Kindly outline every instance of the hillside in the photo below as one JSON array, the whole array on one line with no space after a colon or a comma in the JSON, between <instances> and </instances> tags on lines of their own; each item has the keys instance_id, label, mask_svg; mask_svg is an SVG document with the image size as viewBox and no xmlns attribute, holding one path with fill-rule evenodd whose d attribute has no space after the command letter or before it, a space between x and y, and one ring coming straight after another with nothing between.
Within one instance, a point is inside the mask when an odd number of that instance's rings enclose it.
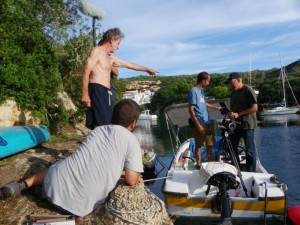
<instances>
[{"instance_id":1,"label":"hillside","mask_svg":"<svg viewBox=\"0 0 300 225\"><path fill-rule=\"evenodd\" d=\"M287 65L285 67L286 74L290 76L299 76L300 74L300 59ZM267 78L269 78L278 77L278 76L280 73L280 68L275 68L268 70L264 71L260 71L260 73L258 73L258 77L261 72L261 74L265 73Z\"/></svg>"},{"instance_id":2,"label":"hillside","mask_svg":"<svg viewBox=\"0 0 300 225\"><path fill-rule=\"evenodd\" d=\"M195 83L197 74L192 74L190 75L164 76L162 75L154 77L146 76L140 76L123 80L128 84L134 83L134 81L153 81L160 80L161 82L160 88L153 97L149 107L153 111L157 110L158 105L163 107L170 104L175 103L187 102L187 94L190 89ZM282 101L283 97L282 90L281 91L282 85L279 80L280 68L273 68L266 70L256 70L252 71L252 83L259 91L258 100L259 104L272 103ZM210 85L205 88L206 95L215 97L216 98L229 98L231 90L223 83L228 77L228 73L213 73ZM294 93L298 101L300 100L300 59L285 66L285 70ZM297 105L297 103L292 96L293 95L290 90L286 91L288 105L292 106ZM248 84L249 71L245 72L239 72L243 75L243 83Z\"/></svg>"},{"instance_id":3,"label":"hillside","mask_svg":"<svg viewBox=\"0 0 300 225\"><path fill-rule=\"evenodd\" d=\"M292 74L293 73L299 73L300 71L300 59L286 66L286 70L287 72Z\"/></svg>"}]
</instances>

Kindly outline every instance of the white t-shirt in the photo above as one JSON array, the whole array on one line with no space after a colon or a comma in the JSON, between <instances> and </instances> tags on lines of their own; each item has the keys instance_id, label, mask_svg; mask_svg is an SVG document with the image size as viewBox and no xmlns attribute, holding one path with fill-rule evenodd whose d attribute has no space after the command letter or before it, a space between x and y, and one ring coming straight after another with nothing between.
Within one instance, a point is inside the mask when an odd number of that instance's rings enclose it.
<instances>
[{"instance_id":1,"label":"white t-shirt","mask_svg":"<svg viewBox=\"0 0 300 225\"><path fill-rule=\"evenodd\" d=\"M79 216L85 216L91 212L106 200L109 193L115 186L120 177L124 167L137 172L143 172L143 168L141 150L139 143L135 135L122 126L116 125L107 125L95 128L88 136L86 140L81 145L74 153L65 159L51 166L44 180L44 188L46 196L55 204L72 213Z\"/></svg>"}]
</instances>

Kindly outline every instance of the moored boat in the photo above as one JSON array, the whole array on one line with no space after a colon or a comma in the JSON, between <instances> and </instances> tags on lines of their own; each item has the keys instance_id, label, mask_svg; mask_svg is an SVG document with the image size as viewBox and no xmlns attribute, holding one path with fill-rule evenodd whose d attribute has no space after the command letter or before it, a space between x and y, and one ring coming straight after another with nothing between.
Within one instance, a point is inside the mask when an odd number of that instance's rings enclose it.
<instances>
[{"instance_id":1,"label":"moored boat","mask_svg":"<svg viewBox=\"0 0 300 225\"><path fill-rule=\"evenodd\" d=\"M230 148L230 142L228 138L230 133L234 131L234 121L220 117L212 119L220 121L221 133L221 143L215 162L202 162L200 170L196 168L193 157L190 157L191 153L187 154L189 150L191 139L187 139L183 143L179 140L178 135L180 129L188 125L187 121L188 115L187 109L183 103L182 105L174 105L166 108L165 112L168 128L177 128L172 132L175 136L176 146L179 146L175 153L164 184L161 190L164 194L166 206L171 214L175 216L196 217L217 217L221 218L223 224L231 224L231 218L267 218L273 215L280 215L285 222L287 213L287 185L281 181L273 174L268 172L258 160L257 165L256 172L247 172L243 171L243 164L245 164L245 156L243 151L240 152L241 167L237 164ZM180 118L183 114L184 119Z\"/></svg>"},{"instance_id":2,"label":"moored boat","mask_svg":"<svg viewBox=\"0 0 300 225\"><path fill-rule=\"evenodd\" d=\"M281 115L295 114L300 112L300 108L296 98L289 82L286 75L284 67L281 67L280 74L280 76L282 84L283 97L283 101L279 103L269 104L267 104L267 109L264 108L259 114L260 116L264 116ZM287 81L290 89L294 98L295 103L296 101L297 106L291 107L289 107L287 106L286 97L285 82Z\"/></svg>"},{"instance_id":3,"label":"moored boat","mask_svg":"<svg viewBox=\"0 0 300 225\"><path fill-rule=\"evenodd\" d=\"M150 110L146 110L142 111L139 117L139 120L156 120L158 118L157 115L153 114L150 114Z\"/></svg>"},{"instance_id":4,"label":"moored boat","mask_svg":"<svg viewBox=\"0 0 300 225\"><path fill-rule=\"evenodd\" d=\"M281 115L294 114L298 113L298 112L300 109L297 107L290 107L282 106L278 106L276 107L275 107L271 109L267 109L263 111L261 111L259 115L262 116L266 116Z\"/></svg>"}]
</instances>

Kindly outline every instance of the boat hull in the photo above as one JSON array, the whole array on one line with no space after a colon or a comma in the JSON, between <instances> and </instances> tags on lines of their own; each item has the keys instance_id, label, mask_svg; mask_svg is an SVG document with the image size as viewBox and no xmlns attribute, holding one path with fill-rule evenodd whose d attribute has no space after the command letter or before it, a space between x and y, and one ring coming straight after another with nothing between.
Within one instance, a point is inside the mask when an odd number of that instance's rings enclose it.
<instances>
[{"instance_id":1,"label":"boat hull","mask_svg":"<svg viewBox=\"0 0 300 225\"><path fill-rule=\"evenodd\" d=\"M139 115L141 116L137 119L142 120L157 120L158 117L155 115Z\"/></svg>"},{"instance_id":2,"label":"boat hull","mask_svg":"<svg viewBox=\"0 0 300 225\"><path fill-rule=\"evenodd\" d=\"M186 196L183 196L171 194L164 194L165 201L168 211L171 215L193 217L213 217L220 218L220 212L218 213L214 212L213 207L213 200L205 198L190 198ZM231 218L263 218L265 210L265 203L264 199L251 199L235 198L231 198L231 207L232 211ZM284 213L285 205L285 201L282 197L282 199L268 199L266 209L270 214L279 214Z\"/></svg>"},{"instance_id":3,"label":"boat hull","mask_svg":"<svg viewBox=\"0 0 300 225\"><path fill-rule=\"evenodd\" d=\"M32 126L15 126L11 127L8 127L0 128L0 158L3 158L20 152L24 151L49 140L50 136L50 134L46 126L38 126L40 127Z\"/></svg>"},{"instance_id":4,"label":"boat hull","mask_svg":"<svg viewBox=\"0 0 300 225\"><path fill-rule=\"evenodd\" d=\"M150 114L150 110L144 110L146 111L142 111L139 117L139 120L157 120L158 116L157 118L157 115L153 114L154 115Z\"/></svg>"},{"instance_id":5,"label":"boat hull","mask_svg":"<svg viewBox=\"0 0 300 225\"><path fill-rule=\"evenodd\" d=\"M267 110L260 112L260 116L268 116L277 115L281 115L296 114L299 110L299 108L290 108L282 107L278 107L274 109Z\"/></svg>"}]
</instances>

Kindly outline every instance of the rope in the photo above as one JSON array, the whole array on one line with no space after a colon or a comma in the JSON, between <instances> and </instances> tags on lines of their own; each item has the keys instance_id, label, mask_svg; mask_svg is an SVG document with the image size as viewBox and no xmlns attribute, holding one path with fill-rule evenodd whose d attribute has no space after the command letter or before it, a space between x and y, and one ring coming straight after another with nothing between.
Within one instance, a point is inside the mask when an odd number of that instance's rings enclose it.
<instances>
[{"instance_id":1,"label":"rope","mask_svg":"<svg viewBox=\"0 0 300 225\"><path fill-rule=\"evenodd\" d=\"M105 209L112 214L118 218L126 222L131 223L137 225L141 225L141 222L137 222L129 219L123 218L123 214L145 214L145 213L150 211L154 205L154 201L156 201L158 202L161 208L161 216L159 224L162 224L163 220L163 206L160 200L157 196L152 193L145 187L145 190L150 197L153 201L151 201L151 204L149 208L144 210L128 211L120 210L116 209L107 201L105 205Z\"/></svg>"},{"instance_id":2,"label":"rope","mask_svg":"<svg viewBox=\"0 0 300 225\"><path fill-rule=\"evenodd\" d=\"M173 155L175 158L175 153L174 149L175 149L173 144L172 137L170 129L169 125L170 126L169 118L167 114L165 114L165 115L167 126L168 131L171 143ZM174 135L175 137L176 139L176 135ZM173 132L173 129L172 130Z\"/></svg>"},{"instance_id":3,"label":"rope","mask_svg":"<svg viewBox=\"0 0 300 225\"><path fill-rule=\"evenodd\" d=\"M299 105L296 97L291 86L287 76L285 72L285 69L284 71L284 75L286 80L288 84L292 94L296 103L298 108L299 108ZM282 82L284 82L283 80Z\"/></svg>"}]
</instances>

